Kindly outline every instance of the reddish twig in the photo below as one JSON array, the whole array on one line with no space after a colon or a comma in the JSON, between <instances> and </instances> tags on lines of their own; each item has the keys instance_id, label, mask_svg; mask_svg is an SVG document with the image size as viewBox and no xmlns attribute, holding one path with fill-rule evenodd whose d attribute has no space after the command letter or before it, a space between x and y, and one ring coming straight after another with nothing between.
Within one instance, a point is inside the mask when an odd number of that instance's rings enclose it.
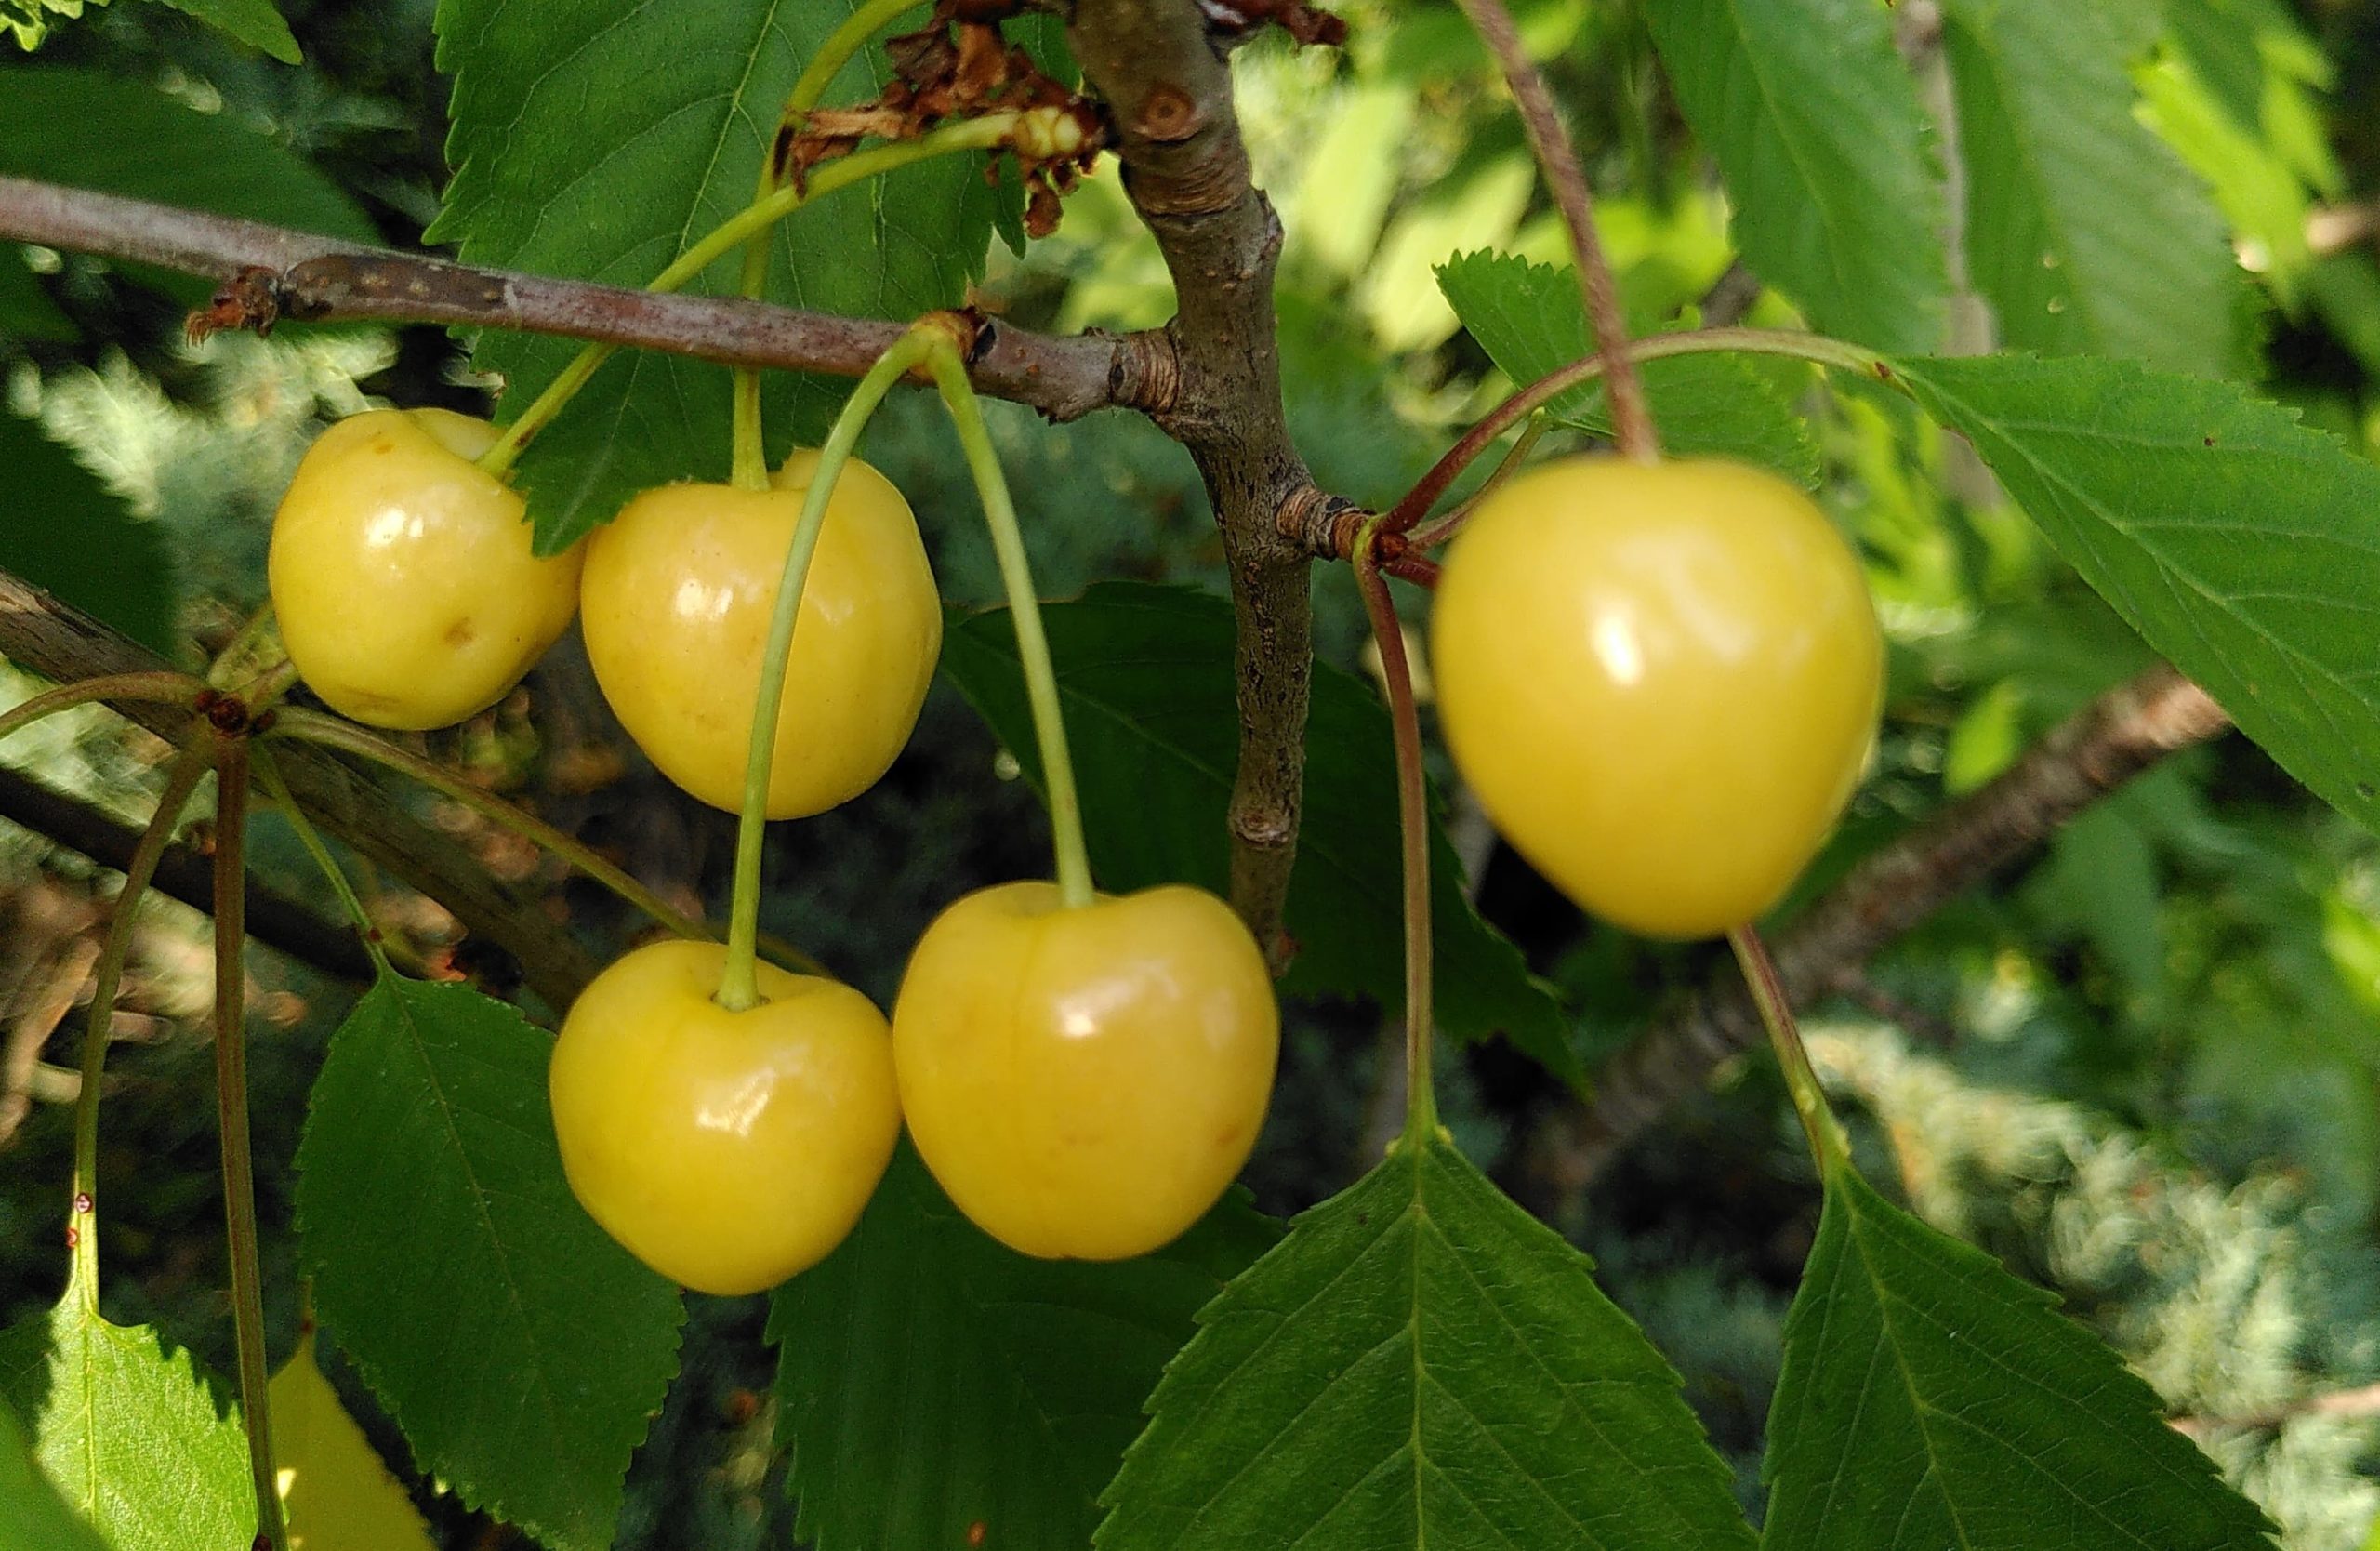
<instances>
[{"instance_id":1,"label":"reddish twig","mask_svg":"<svg viewBox=\"0 0 2380 1551\"><path fill-rule=\"evenodd\" d=\"M1501 0L1459 0L1460 5L1497 61L1515 100L1528 142L1568 232L1585 308L1606 367L1616 442L1623 457L1649 463L1659 456L1657 433L1639 374L1627 354L1628 334L1616 286L1594 226L1592 193L1567 126L1542 75L1529 57Z\"/></svg>"},{"instance_id":2,"label":"reddish twig","mask_svg":"<svg viewBox=\"0 0 2380 1551\"><path fill-rule=\"evenodd\" d=\"M1381 659L1381 674L1391 716L1396 767L1401 861L1403 943L1405 964L1405 1081L1407 1095L1405 1138L1408 1145L1422 1145L1436 1120L1430 1060L1433 1027L1432 924L1425 772L1415 691L1401 623L1374 551L1378 530L1374 524L1358 538L1353 559L1355 575Z\"/></svg>"}]
</instances>

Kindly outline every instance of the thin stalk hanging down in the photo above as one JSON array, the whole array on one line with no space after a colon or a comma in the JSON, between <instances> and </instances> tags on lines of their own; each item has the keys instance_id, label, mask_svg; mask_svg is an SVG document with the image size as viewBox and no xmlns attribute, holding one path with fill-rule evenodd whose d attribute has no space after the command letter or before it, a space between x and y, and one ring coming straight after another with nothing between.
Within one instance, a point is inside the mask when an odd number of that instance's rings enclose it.
<instances>
[{"instance_id":1,"label":"thin stalk hanging down","mask_svg":"<svg viewBox=\"0 0 2380 1551\"><path fill-rule=\"evenodd\" d=\"M1079 802L1054 673L1020 525L1011 494L974 392L956 349L943 337L928 361L959 438L989 526L1009 603L1050 802L1057 879L1063 903L1071 909L1088 907L1095 898Z\"/></svg>"},{"instance_id":2,"label":"thin stalk hanging down","mask_svg":"<svg viewBox=\"0 0 2380 1551\"><path fill-rule=\"evenodd\" d=\"M746 1011L760 1001L755 972L767 802L786 677L803 590L836 483L873 413L894 384L923 358L940 330L913 330L895 343L858 383L823 445L792 537L772 612L756 698L739 821L726 958L717 1001L731 1011Z\"/></svg>"},{"instance_id":3,"label":"thin stalk hanging down","mask_svg":"<svg viewBox=\"0 0 2380 1551\"><path fill-rule=\"evenodd\" d=\"M1357 540L1353 564L1369 625L1381 656L1382 679L1391 717L1397 778L1402 887L1403 948L1405 961L1405 1051L1408 1105L1403 1141L1417 1147L1425 1143L1437 1125L1432 1069L1434 1024L1433 948L1425 776L1415 691L1402 628L1375 551L1382 524L1367 523Z\"/></svg>"},{"instance_id":4,"label":"thin stalk hanging down","mask_svg":"<svg viewBox=\"0 0 2380 1551\"><path fill-rule=\"evenodd\" d=\"M285 1545L271 1438L259 1243L255 1200L245 1056L245 862L249 763L249 740L243 735L218 737L215 762L218 782L214 870L215 1044L218 1107L218 1135L241 1397L258 1518L258 1545L272 1551Z\"/></svg>"},{"instance_id":5,"label":"thin stalk hanging down","mask_svg":"<svg viewBox=\"0 0 2380 1551\"><path fill-rule=\"evenodd\" d=\"M1614 281L1594 226L1593 197L1568 131L1543 77L1529 56L1503 0L1457 0L1460 6L1496 60L1518 107L1526 136L1568 232L1585 308L1609 376L1609 392L1616 440L1623 457L1649 463L1659 457L1658 436L1639 374L1626 352L1629 336Z\"/></svg>"},{"instance_id":6,"label":"thin stalk hanging down","mask_svg":"<svg viewBox=\"0 0 2380 1551\"><path fill-rule=\"evenodd\" d=\"M186 751L176 760L152 817L128 862L125 882L116 897L105 942L98 963L81 1056L79 1094L75 1105L73 1158L68 1235L73 1255L73 1283L81 1289L88 1309L98 1312L99 1254L98 1120L113 1011L135 926L139 903L153 878L183 810L208 766L202 754Z\"/></svg>"}]
</instances>

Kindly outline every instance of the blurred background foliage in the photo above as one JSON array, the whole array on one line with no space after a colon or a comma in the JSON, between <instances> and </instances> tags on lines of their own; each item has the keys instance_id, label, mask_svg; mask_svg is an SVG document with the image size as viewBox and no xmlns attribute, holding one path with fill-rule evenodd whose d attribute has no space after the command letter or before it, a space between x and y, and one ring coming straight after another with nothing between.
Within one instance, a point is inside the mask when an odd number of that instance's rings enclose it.
<instances>
[{"instance_id":1,"label":"blurred background foliage","mask_svg":"<svg viewBox=\"0 0 2380 1551\"><path fill-rule=\"evenodd\" d=\"M1918 1211L2054 1288L2124 1352L2302 1551L2380 1545L2380 1405L2355 1400L2379 1375L2380 847L2235 737L2172 761L2069 827L2043 855L1939 914L1813 1017L1813 1054L1859 1118L1859 1146ZM68 255L0 245L0 559L192 662L262 602L262 547L279 486L322 424L372 402L485 408L458 342L435 330L302 329L185 345L178 318L201 286ZM1440 296L1435 266L1486 247L1559 264L1566 251L1503 98L1450 3L1348 0L1349 47L1297 52L1266 36L1238 55L1239 99L1256 165L1286 227L1278 307L1290 423L1325 487L1384 504L1507 385ZM53 24L37 55L0 60L0 167L411 245L438 208L445 85L430 67L431 0L293 0L284 7L306 61L290 68L156 4L5 0ZM2346 0L2124 0L2138 113L2202 178L2234 232L2257 387L2370 453L2380 451L2380 9ZM1863 548L1893 647L1890 710L1874 768L1821 875L1997 772L2059 719L2148 656L1953 445L1891 395L1788 378L1823 457L1823 497ZM1816 1221L1809 1170L1772 1079L1757 1059L1729 1067L1558 1217L1677 1365L1756 1512L1758 1452L1784 1313ZM1012 760L945 686L891 778L857 802L775 837L767 921L881 1001L933 911L966 888L1041 868L1043 823ZM114 1189L106 1300L230 1366L207 1106L207 966L201 917L151 903L116 1032L103 1165ZM1638 0L1527 0L1514 7L1577 123L1629 312L1641 327L1690 325L1730 266L1726 204L1662 85ZM0 1325L56 1295L73 1043L108 876L26 831L1 825ZM581 656L568 643L516 696L429 746L598 843L689 907L722 905L732 824L677 797L609 722ZM1221 588L1220 549L1189 460L1144 422L1111 414L1059 430L991 404L1046 596L1116 576ZM787 1545L759 1300L695 1299L681 1382L638 1463L623 1545ZM1394 1115L1377 1009L1335 1003L1291 1008L1279 1098L1250 1178L1268 1210L1294 1212L1359 1173ZM1591 1067L1712 959L1707 948L1643 945L1581 921L1457 803L1480 907L1563 991ZM1109 166L1071 198L1061 231L1020 259L996 247L981 304L1039 327L1146 327L1170 314L1170 284ZM277 1350L293 1343L287 1167L312 1069L352 991L258 948L253 1061ZM998 582L954 444L932 406L910 395L878 421L867 452L911 497L953 602L990 602ZM1565 1094L1537 1067L1494 1044L1448 1055L1441 1102L1467 1151L1532 1201L1531 1149ZM20 735L0 760L125 817L145 814L163 748L91 711ZM633 929L609 902L455 807L423 806L508 878L546 878L607 952ZM456 930L435 905L378 883L370 902L385 927L443 962ZM1317 573L1321 651L1360 669L1361 618L1344 575ZM288 833L267 817L256 842L267 879L332 913ZM508 1543L425 1481L416 1490L453 1546ZM403 1446L333 1360L333 1376L392 1458ZM1759 297L1752 321L1791 322L1781 300Z\"/></svg>"}]
</instances>

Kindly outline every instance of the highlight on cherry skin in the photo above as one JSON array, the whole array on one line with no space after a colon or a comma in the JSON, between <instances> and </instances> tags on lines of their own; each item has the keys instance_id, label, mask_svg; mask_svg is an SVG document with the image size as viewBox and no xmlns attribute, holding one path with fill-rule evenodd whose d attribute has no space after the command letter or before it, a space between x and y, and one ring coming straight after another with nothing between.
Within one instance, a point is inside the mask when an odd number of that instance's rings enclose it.
<instances>
[{"instance_id":1,"label":"highlight on cherry skin","mask_svg":"<svg viewBox=\"0 0 2380 1551\"><path fill-rule=\"evenodd\" d=\"M307 451L276 512L269 546L269 588L283 641L303 682L335 709L358 722L390 729L428 730L458 722L500 700L565 630L576 606L583 545L550 559L536 557L522 497L473 463L496 439L489 423L448 410L370 410L333 424Z\"/></svg>"},{"instance_id":2,"label":"highlight on cherry skin","mask_svg":"<svg viewBox=\"0 0 2380 1551\"><path fill-rule=\"evenodd\" d=\"M1263 1123L1278 1054L1278 1013L1269 971L1250 932L1224 902L1199 889L1171 884L1068 908L1052 882L1025 882L981 890L954 902L930 927L914 951L894 1006L892 1041L902 1105L917 1149L949 1198L976 1226L1018 1252L1045 1258L1118 1260L1160 1249L1199 1220L1239 1173Z\"/></svg>"},{"instance_id":3,"label":"highlight on cherry skin","mask_svg":"<svg viewBox=\"0 0 2380 1551\"><path fill-rule=\"evenodd\" d=\"M696 1292L734 1295L770 1289L822 1260L849 1235L887 1169L901 1123L887 1021L863 994L837 981L757 965L760 1004L733 1013L715 1001L727 949L718 944L668 939L631 950L598 975L573 1003L554 1049L549 1072L550 1105L566 1177L581 1204L612 1237L655 1271Z\"/></svg>"},{"instance_id":4,"label":"highlight on cherry skin","mask_svg":"<svg viewBox=\"0 0 2380 1551\"><path fill-rule=\"evenodd\" d=\"M664 775L702 802L730 812L739 810L769 620L817 453L797 451L763 492L699 482L646 490L590 538L581 590L584 637L600 686L625 729ZM897 489L874 469L854 457L845 464L827 510L802 595L783 693L765 814L772 820L817 815L873 786L907 743L935 669L943 627L939 596L912 511Z\"/></svg>"},{"instance_id":5,"label":"highlight on cherry skin","mask_svg":"<svg viewBox=\"0 0 2380 1551\"><path fill-rule=\"evenodd\" d=\"M1751 921L1776 904L1823 844L1855 788L1873 743L1881 706L1884 645L1858 558L1818 508L1796 486L1754 467L1704 459L1644 464L1609 457L1571 457L1520 475L1484 499L1448 550L1431 608L1432 667L1443 730L1457 766L1500 830L1540 871L1584 908L1627 929L1662 937L1712 936Z\"/></svg>"}]
</instances>

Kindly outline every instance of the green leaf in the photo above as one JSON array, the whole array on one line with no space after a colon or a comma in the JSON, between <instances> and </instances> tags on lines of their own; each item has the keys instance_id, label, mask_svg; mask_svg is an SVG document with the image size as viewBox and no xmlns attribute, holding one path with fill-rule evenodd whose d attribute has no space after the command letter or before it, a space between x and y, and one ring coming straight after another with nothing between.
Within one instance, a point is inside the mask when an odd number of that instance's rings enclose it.
<instances>
[{"instance_id":1,"label":"green leaf","mask_svg":"<svg viewBox=\"0 0 2380 1551\"><path fill-rule=\"evenodd\" d=\"M0 0L0 32L13 35L20 47L27 51L36 48L46 37L53 17L80 18L86 0ZM107 0L89 0L94 5L104 5Z\"/></svg>"},{"instance_id":2,"label":"green leaf","mask_svg":"<svg viewBox=\"0 0 2380 1551\"><path fill-rule=\"evenodd\" d=\"M171 7L197 19L284 63L294 65L302 62L301 52L286 22L271 0L164 0Z\"/></svg>"},{"instance_id":3,"label":"green leaf","mask_svg":"<svg viewBox=\"0 0 2380 1551\"><path fill-rule=\"evenodd\" d=\"M1645 363L1641 372L1666 452L1674 456L1727 457L1768 467L1810 488L1818 483L1818 452L1803 422L1780 392L1741 358L1710 353ZM1506 376L1525 385L1593 352L1580 294L1569 272L1484 251L1458 256L1436 271L1440 286L1464 325ZM1561 423L1607 436L1612 427L1600 383L1577 388L1550 402L1545 412Z\"/></svg>"},{"instance_id":4,"label":"green leaf","mask_svg":"<svg viewBox=\"0 0 2380 1551\"><path fill-rule=\"evenodd\" d=\"M2092 1334L2060 1315L2052 1295L2016 1279L1991 1259L1890 1204L1847 1167L1829 1180L1819 1231L1787 1325L1784 1362L1770 1417L1765 1551L2269 1551L2268 1527L2257 1509L2223 1485L2211 1461L2166 1424L2158 1397Z\"/></svg>"},{"instance_id":5,"label":"green leaf","mask_svg":"<svg viewBox=\"0 0 2380 1551\"><path fill-rule=\"evenodd\" d=\"M1896 368L1931 416L1966 437L2020 506L2080 573L2149 643L2208 690L2241 726L2306 786L2369 828L2380 831L2380 794L2372 762L2373 731L2380 713L2380 468L2232 386L2102 360L1992 357L1898 361Z\"/></svg>"},{"instance_id":6,"label":"green leaf","mask_svg":"<svg viewBox=\"0 0 2380 1551\"><path fill-rule=\"evenodd\" d=\"M825 1551L967 1545L974 1524L1005 1551L1080 1551L1097 1521L1096 1499L1142 1425L1143 1409L1164 1366L1192 1335L1194 1314L1275 1240L1278 1229L1235 1193L1181 1239L1150 1256L1110 1264L1038 1260L1012 1252L966 1222L905 1143L857 1229L833 1255L775 1293L768 1336L782 1347L780 1432L792 1445L788 1488L799 1503L798 1538Z\"/></svg>"},{"instance_id":7,"label":"green leaf","mask_svg":"<svg viewBox=\"0 0 2380 1551\"><path fill-rule=\"evenodd\" d=\"M562 1551L601 1551L611 1544L628 1463L674 1373L681 1306L677 1292L610 1239L578 1206L562 1173L545 1090L551 1040L509 1007L460 986L381 977L337 1031L315 1085L298 1158L300 1245L321 1318L404 1432L423 1470L451 1484L467 1503L504 1518Z\"/></svg>"},{"instance_id":8,"label":"green leaf","mask_svg":"<svg viewBox=\"0 0 2380 1551\"><path fill-rule=\"evenodd\" d=\"M1723 1464L1708 1447L1666 1361L1594 1284L1589 1261L1506 1198L1443 1140L1408 1141L1355 1186L1299 1217L1286 1239L1198 1316L1200 1332L1169 1369L1151 1403L1152 1421L1108 1492L1100 1551L1299 1546L1300 1551L1388 1551L1388 1547L1560 1546L1719 1551L1752 1546Z\"/></svg>"},{"instance_id":9,"label":"green leaf","mask_svg":"<svg viewBox=\"0 0 2380 1551\"><path fill-rule=\"evenodd\" d=\"M0 340L12 337L18 340L71 341L79 337L74 325L46 294L29 265L22 261L25 251L12 244L0 244Z\"/></svg>"},{"instance_id":10,"label":"green leaf","mask_svg":"<svg viewBox=\"0 0 2380 1551\"><path fill-rule=\"evenodd\" d=\"M614 0L558 0L527 7L496 0L443 0L437 16L439 66L456 75L447 159L457 170L430 239L458 243L465 260L641 286L688 245L748 204L785 98L804 62L858 0L764 4L755 0L694 0L624 8ZM906 317L958 302L985 257L994 200L975 154L939 158L822 198L778 227L768 294L777 300L849 314ZM551 553L604 522L637 490L684 477L725 478L729 451L730 375L718 365L632 351L610 362L517 466L516 483L527 493L541 549ZM475 363L505 378L504 415L516 415L577 350L575 343L493 333L481 340ZM890 72L879 46L847 65L826 99L845 103L872 97ZM803 434L817 435L839 394L812 389L801 400ZM741 254L725 257L694 289L734 293ZM768 423L780 429L787 417L776 404Z\"/></svg>"},{"instance_id":11,"label":"green leaf","mask_svg":"<svg viewBox=\"0 0 2380 1551\"><path fill-rule=\"evenodd\" d=\"M1186 590L1115 582L1092 587L1079 601L1043 607L1098 882L1119 894L1173 881L1228 893L1226 814L1236 758L1233 611L1223 600ZM1363 994L1392 1009L1402 1005L1398 860L1393 757L1387 716L1376 695L1345 673L1316 666L1309 725L1303 819L1286 924L1299 949L1284 986L1293 993ZM1464 895L1451 848L1434 824L1432 855L1439 1022L1454 1037L1475 1040L1499 1032L1569 1083L1580 1081L1580 1067L1549 989L1529 975L1516 949L1479 918ZM950 616L940 667L1038 783L1039 765L1011 622L1005 610Z\"/></svg>"},{"instance_id":12,"label":"green leaf","mask_svg":"<svg viewBox=\"0 0 2380 1551\"><path fill-rule=\"evenodd\" d=\"M32 1443L9 1406L0 1403L0 1551L106 1551L93 1531L73 1513L33 1458Z\"/></svg>"},{"instance_id":13,"label":"green leaf","mask_svg":"<svg viewBox=\"0 0 2380 1551\"><path fill-rule=\"evenodd\" d=\"M125 504L31 421L0 411L0 467L8 471L8 482L0 490L0 566L166 655L173 655L177 599L169 548L158 525L135 517Z\"/></svg>"},{"instance_id":14,"label":"green leaf","mask_svg":"<svg viewBox=\"0 0 2380 1551\"><path fill-rule=\"evenodd\" d=\"M0 174L37 179L285 226L361 243L379 241L371 221L332 180L269 134L229 112L202 113L144 84L79 68L10 68L0 89ZM185 298L205 295L212 282L140 266L128 266L145 281Z\"/></svg>"},{"instance_id":15,"label":"green leaf","mask_svg":"<svg viewBox=\"0 0 2380 1551\"><path fill-rule=\"evenodd\" d=\"M1965 245L1973 284L1994 307L2005 343L2045 352L2119 354L2202 375L2220 375L2239 364L2241 281L2212 200L2173 152L2135 120L2122 46L2095 8L2056 0L1946 0L1946 52L1952 73L1968 194Z\"/></svg>"},{"instance_id":16,"label":"green leaf","mask_svg":"<svg viewBox=\"0 0 2380 1551\"><path fill-rule=\"evenodd\" d=\"M1662 0L1644 11L1684 115L1717 162L1734 204L1735 237L1752 269L1795 300L1820 330L1883 349L1918 351L1939 347L1948 287L1941 197L1914 87L1895 47L1886 9L1870 0Z\"/></svg>"},{"instance_id":17,"label":"green leaf","mask_svg":"<svg viewBox=\"0 0 2380 1551\"><path fill-rule=\"evenodd\" d=\"M115 1551L189 1551L197 1546L245 1547L257 1529L245 1434L229 1402L214 1391L186 1351L170 1351L151 1327L117 1327L99 1316L83 1286L73 1285L56 1308L0 1335L0 1399L30 1422L34 1459L70 1507ZM0 1544L6 1544L10 1523L0 1516Z\"/></svg>"}]
</instances>

